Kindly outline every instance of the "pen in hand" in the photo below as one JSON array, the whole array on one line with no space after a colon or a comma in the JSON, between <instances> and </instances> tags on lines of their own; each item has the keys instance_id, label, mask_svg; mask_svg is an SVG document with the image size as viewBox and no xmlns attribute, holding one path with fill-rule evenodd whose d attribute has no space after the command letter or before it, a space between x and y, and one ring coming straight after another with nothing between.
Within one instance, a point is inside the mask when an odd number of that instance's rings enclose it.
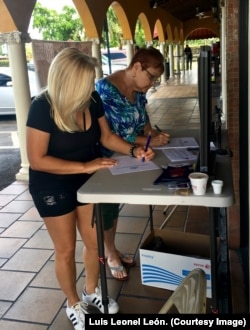
<instances>
[{"instance_id":1,"label":"pen in hand","mask_svg":"<svg viewBox=\"0 0 250 330\"><path fill-rule=\"evenodd\" d=\"M162 132L162 131L156 124L155 127L158 132Z\"/></svg>"},{"instance_id":2,"label":"pen in hand","mask_svg":"<svg viewBox=\"0 0 250 330\"><path fill-rule=\"evenodd\" d=\"M160 133L163 132L156 124L155 126L156 130ZM170 143L170 141L167 142Z\"/></svg>"},{"instance_id":3,"label":"pen in hand","mask_svg":"<svg viewBox=\"0 0 250 330\"><path fill-rule=\"evenodd\" d=\"M151 138L151 132L149 132L147 139L145 149L145 151L146 153L150 144ZM145 161L145 157L143 157L142 160L143 163Z\"/></svg>"}]
</instances>

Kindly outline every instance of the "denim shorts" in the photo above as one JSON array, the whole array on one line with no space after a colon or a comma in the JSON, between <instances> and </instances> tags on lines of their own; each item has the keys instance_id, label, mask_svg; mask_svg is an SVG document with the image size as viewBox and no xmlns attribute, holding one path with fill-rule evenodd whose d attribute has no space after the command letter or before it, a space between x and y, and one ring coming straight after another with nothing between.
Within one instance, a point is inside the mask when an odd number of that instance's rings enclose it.
<instances>
[{"instance_id":1,"label":"denim shorts","mask_svg":"<svg viewBox=\"0 0 250 330\"><path fill-rule=\"evenodd\" d=\"M39 213L42 218L47 217L54 217L63 215L71 212L77 208L75 207L82 205L87 205L79 202L78 203L76 191L58 190L50 190L44 191L34 192L31 194L35 205Z\"/></svg>"}]
</instances>

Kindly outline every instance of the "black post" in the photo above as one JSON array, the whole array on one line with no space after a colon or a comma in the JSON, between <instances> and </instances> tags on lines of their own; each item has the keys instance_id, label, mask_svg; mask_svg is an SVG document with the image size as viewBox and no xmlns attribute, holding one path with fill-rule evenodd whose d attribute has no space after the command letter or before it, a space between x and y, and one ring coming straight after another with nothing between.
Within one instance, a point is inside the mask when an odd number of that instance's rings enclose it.
<instances>
[{"instance_id":1,"label":"black post","mask_svg":"<svg viewBox=\"0 0 250 330\"><path fill-rule=\"evenodd\" d=\"M107 285L106 274L105 262L104 245L103 225L102 220L101 208L100 204L95 204L94 211L96 218L97 242L98 240L98 252L100 264L100 275L101 283L102 301L104 308L104 313L108 315L108 302L109 304L108 295Z\"/></svg>"},{"instance_id":2,"label":"black post","mask_svg":"<svg viewBox=\"0 0 250 330\"><path fill-rule=\"evenodd\" d=\"M104 26L104 30L106 38L107 51L108 57L109 73L110 75L112 72L111 65L110 50L109 38L108 27L107 17L105 15Z\"/></svg>"}]
</instances>

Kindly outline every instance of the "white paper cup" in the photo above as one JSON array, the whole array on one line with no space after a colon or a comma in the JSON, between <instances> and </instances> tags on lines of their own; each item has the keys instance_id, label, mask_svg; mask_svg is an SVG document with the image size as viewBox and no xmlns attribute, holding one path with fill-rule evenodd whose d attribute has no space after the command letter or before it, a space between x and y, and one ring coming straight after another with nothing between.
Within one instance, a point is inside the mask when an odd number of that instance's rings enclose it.
<instances>
[{"instance_id":1,"label":"white paper cup","mask_svg":"<svg viewBox=\"0 0 250 330\"><path fill-rule=\"evenodd\" d=\"M223 185L223 181L221 180L214 180L211 182L211 186L212 184L214 194L221 194Z\"/></svg>"},{"instance_id":2,"label":"white paper cup","mask_svg":"<svg viewBox=\"0 0 250 330\"><path fill-rule=\"evenodd\" d=\"M207 182L209 177L208 176L206 173L198 172L194 172L189 174L189 177L194 195L204 195L206 192Z\"/></svg>"}]
</instances>

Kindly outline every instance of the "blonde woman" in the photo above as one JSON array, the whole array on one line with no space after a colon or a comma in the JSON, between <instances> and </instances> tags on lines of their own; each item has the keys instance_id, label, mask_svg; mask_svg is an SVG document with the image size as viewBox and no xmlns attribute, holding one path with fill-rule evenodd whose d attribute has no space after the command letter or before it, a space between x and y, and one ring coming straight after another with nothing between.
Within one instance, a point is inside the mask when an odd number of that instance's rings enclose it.
<instances>
[{"instance_id":1,"label":"blonde woman","mask_svg":"<svg viewBox=\"0 0 250 330\"><path fill-rule=\"evenodd\" d=\"M74 48L65 48L53 60L49 69L47 87L31 104L27 121L27 153L30 164L29 177L29 187L32 197L40 215L44 220L46 227L54 245L55 253L55 272L60 286L67 298L67 304L66 313L76 330L85 329L85 319L84 315L87 311L87 305L94 306L104 313L104 307L102 303L101 291L98 286L99 268L96 228L92 225L93 209L93 204L82 204L77 201L77 191L95 171L117 165L116 161L111 158L102 157L99 148L100 143L109 149L139 158L153 159L154 153L150 147L146 153L142 147L135 147L111 132L104 115L103 105L98 93L94 91L95 68L97 64L96 59L85 55L80 51ZM85 285L80 299L76 287L76 268L75 261L76 227L84 243L83 254L83 261L85 269ZM110 297L108 308L111 314L119 312L119 305Z\"/></svg>"}]
</instances>

